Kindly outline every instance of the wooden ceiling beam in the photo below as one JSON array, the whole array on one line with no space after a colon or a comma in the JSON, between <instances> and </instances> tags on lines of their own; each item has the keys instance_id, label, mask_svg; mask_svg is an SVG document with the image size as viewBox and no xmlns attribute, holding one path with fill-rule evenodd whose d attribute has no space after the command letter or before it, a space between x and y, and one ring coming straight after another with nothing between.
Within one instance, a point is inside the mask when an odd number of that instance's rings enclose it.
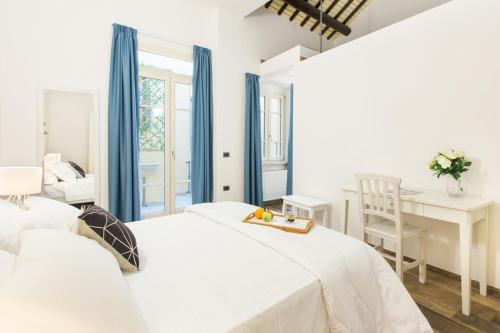
<instances>
[{"instance_id":1,"label":"wooden ceiling beam","mask_svg":"<svg viewBox=\"0 0 500 333\"><path fill-rule=\"evenodd\" d=\"M301 11L296 9L290 17L289 20L292 21L294 20L296 16L300 13L300 12ZM303 0L306 2L309 0Z\"/></svg>"},{"instance_id":2,"label":"wooden ceiling beam","mask_svg":"<svg viewBox=\"0 0 500 333\"><path fill-rule=\"evenodd\" d=\"M340 0L334 0L329 6L324 13L328 15L331 11L336 5ZM310 31L314 31L320 23L320 21L316 21L311 28ZM328 30L328 27L327 28Z\"/></svg>"},{"instance_id":3,"label":"wooden ceiling beam","mask_svg":"<svg viewBox=\"0 0 500 333\"><path fill-rule=\"evenodd\" d=\"M361 10L368 0L362 0L357 6L348 16L343 22L343 24L348 24L351 19ZM333 31L327 38L328 40L332 38L336 33L336 31Z\"/></svg>"},{"instance_id":4,"label":"wooden ceiling beam","mask_svg":"<svg viewBox=\"0 0 500 333\"><path fill-rule=\"evenodd\" d=\"M310 15L306 15L306 16L302 22L301 22L300 26L303 27L308 21L311 17ZM315 8L319 8L319 7L321 4L321 0L320 0L316 3ZM296 9L299 10L300 12L300 9Z\"/></svg>"},{"instance_id":5,"label":"wooden ceiling beam","mask_svg":"<svg viewBox=\"0 0 500 333\"><path fill-rule=\"evenodd\" d=\"M339 19L341 15L345 12L354 1L355 0L348 0L338 13L336 14L334 18L337 19Z\"/></svg>"},{"instance_id":6,"label":"wooden ceiling beam","mask_svg":"<svg viewBox=\"0 0 500 333\"><path fill-rule=\"evenodd\" d=\"M282 6L278 11L278 15L281 15L288 6L289 5L285 2Z\"/></svg>"},{"instance_id":7,"label":"wooden ceiling beam","mask_svg":"<svg viewBox=\"0 0 500 333\"><path fill-rule=\"evenodd\" d=\"M334 19L338 20L340 17L349 7L354 1L355 0L350 0L345 3L345 4L334 17ZM324 35L328 29L328 27L325 27L321 33L321 35Z\"/></svg>"},{"instance_id":8,"label":"wooden ceiling beam","mask_svg":"<svg viewBox=\"0 0 500 333\"><path fill-rule=\"evenodd\" d=\"M284 2L297 9L303 12L307 15L317 20L320 20L321 12L320 8L318 10L319 4L317 7L310 4L301 0L283 0ZM341 33L346 36L350 34L351 30L349 27L330 16L326 15L327 16L323 16L323 23L327 26Z\"/></svg>"}]
</instances>

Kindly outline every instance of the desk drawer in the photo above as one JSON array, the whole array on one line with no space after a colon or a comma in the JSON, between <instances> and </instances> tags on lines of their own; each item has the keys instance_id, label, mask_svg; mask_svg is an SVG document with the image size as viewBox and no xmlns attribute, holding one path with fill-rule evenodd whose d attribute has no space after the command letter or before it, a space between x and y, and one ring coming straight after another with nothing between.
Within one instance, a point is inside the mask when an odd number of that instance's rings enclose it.
<instances>
[{"instance_id":1,"label":"desk drawer","mask_svg":"<svg viewBox=\"0 0 500 333\"><path fill-rule=\"evenodd\" d=\"M405 213L419 216L423 216L424 214L424 209L423 204L406 201L402 201L401 204L401 209L403 213Z\"/></svg>"},{"instance_id":2,"label":"desk drawer","mask_svg":"<svg viewBox=\"0 0 500 333\"><path fill-rule=\"evenodd\" d=\"M424 217L445 221L459 224L467 222L467 212L438 206L426 205L424 211Z\"/></svg>"}]
</instances>

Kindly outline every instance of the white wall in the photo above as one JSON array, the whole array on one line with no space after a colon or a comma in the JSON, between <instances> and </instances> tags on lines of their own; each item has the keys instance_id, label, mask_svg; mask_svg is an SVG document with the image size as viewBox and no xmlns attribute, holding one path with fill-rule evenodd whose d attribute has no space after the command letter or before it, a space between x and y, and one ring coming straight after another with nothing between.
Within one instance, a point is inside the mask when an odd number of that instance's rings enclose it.
<instances>
[{"instance_id":1,"label":"white wall","mask_svg":"<svg viewBox=\"0 0 500 333\"><path fill-rule=\"evenodd\" d=\"M348 36L339 35L335 41L335 45L340 45L403 20L415 15L447 2L451 0L372 0L367 7L351 25L352 33Z\"/></svg>"},{"instance_id":2,"label":"white wall","mask_svg":"<svg viewBox=\"0 0 500 333\"><path fill-rule=\"evenodd\" d=\"M296 71L294 188L296 192L323 198L334 203L332 216L334 228L339 228L342 187L354 183L353 175L358 172L371 172L401 176L404 184L425 188L444 190L444 184L433 177L427 166L428 161L437 150L452 148L463 150L474 161L471 170L465 174L466 190L494 199L496 203L490 211L490 231L489 284L500 287L500 185L500 44L495 41L500 32L500 2L493 0L476 1L468 0L455 0L444 5L339 47L301 63ZM456 226L442 222L431 223L423 219L412 218L413 222L430 228L429 255L431 264L455 272L459 270L458 231ZM356 207L352 207L349 234L361 237L361 232ZM473 278L477 278L477 253L475 248L472 259ZM410 246L409 254L415 253Z\"/></svg>"},{"instance_id":3,"label":"white wall","mask_svg":"<svg viewBox=\"0 0 500 333\"><path fill-rule=\"evenodd\" d=\"M249 14L255 10L259 7L264 5L268 0L209 0L185 0L205 7L211 9L219 8L223 8L231 11L241 16L245 16Z\"/></svg>"}]
</instances>

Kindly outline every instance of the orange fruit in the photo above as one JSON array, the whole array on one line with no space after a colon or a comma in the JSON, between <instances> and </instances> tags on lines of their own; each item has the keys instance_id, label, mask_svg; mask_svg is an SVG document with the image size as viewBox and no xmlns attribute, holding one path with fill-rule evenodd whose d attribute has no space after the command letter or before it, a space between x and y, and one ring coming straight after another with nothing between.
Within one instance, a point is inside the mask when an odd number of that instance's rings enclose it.
<instances>
[{"instance_id":1,"label":"orange fruit","mask_svg":"<svg viewBox=\"0 0 500 333\"><path fill-rule=\"evenodd\" d=\"M255 217L259 219L262 219L262 216L265 211L263 208L259 208L257 209L256 209L255 213Z\"/></svg>"}]
</instances>

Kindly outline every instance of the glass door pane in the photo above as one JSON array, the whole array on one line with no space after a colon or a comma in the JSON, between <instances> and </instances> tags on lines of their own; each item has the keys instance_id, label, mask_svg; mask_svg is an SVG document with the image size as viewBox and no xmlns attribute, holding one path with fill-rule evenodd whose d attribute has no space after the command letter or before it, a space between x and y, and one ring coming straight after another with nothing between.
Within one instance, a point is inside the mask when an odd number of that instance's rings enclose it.
<instances>
[{"instance_id":1,"label":"glass door pane","mask_svg":"<svg viewBox=\"0 0 500 333\"><path fill-rule=\"evenodd\" d=\"M164 80L148 77L140 76L139 81L140 97L139 130L140 162L141 211L143 215L162 213L169 210L166 204L166 170L165 159L166 145L165 138L166 136L167 84Z\"/></svg>"},{"instance_id":2,"label":"glass door pane","mask_svg":"<svg viewBox=\"0 0 500 333\"><path fill-rule=\"evenodd\" d=\"M191 187L191 121L192 99L192 85L187 83L175 82L173 86L174 87L175 105L175 206L176 210L180 210L192 204Z\"/></svg>"},{"instance_id":3,"label":"glass door pane","mask_svg":"<svg viewBox=\"0 0 500 333\"><path fill-rule=\"evenodd\" d=\"M271 97L270 116L270 150L271 148L270 157L273 159L281 159L282 157L282 104L282 100L279 98Z\"/></svg>"}]
</instances>

